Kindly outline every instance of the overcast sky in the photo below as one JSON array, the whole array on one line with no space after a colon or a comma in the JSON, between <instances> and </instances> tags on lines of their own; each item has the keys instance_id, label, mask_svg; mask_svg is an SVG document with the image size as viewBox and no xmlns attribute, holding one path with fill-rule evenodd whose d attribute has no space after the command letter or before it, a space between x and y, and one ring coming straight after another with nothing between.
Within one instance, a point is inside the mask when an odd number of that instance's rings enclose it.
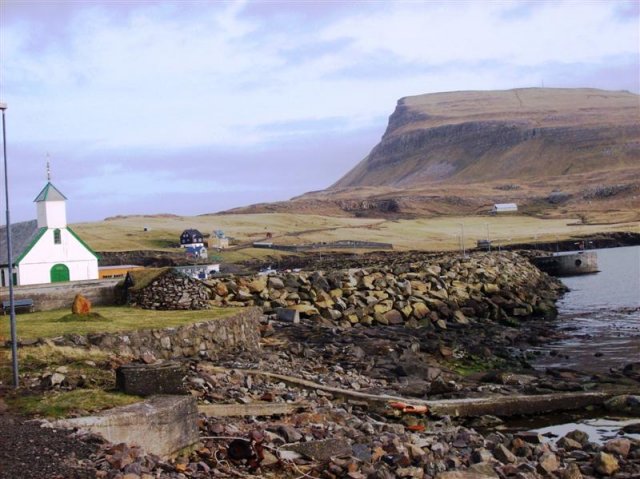
<instances>
[{"instance_id":1,"label":"overcast sky","mask_svg":"<svg viewBox=\"0 0 640 479\"><path fill-rule=\"evenodd\" d=\"M359 162L379 140L399 97L440 91L502 89L521 87L592 87L639 92L640 1L429 1L149 1L117 0L106 1L2 0L0 4L0 100L9 104L6 113L12 221L36 217L32 201L46 182L45 165L49 153L54 184L67 196L69 221L98 220L110 215L170 213L190 215L219 211L252 203L283 200L307 191L326 188Z\"/></svg>"}]
</instances>

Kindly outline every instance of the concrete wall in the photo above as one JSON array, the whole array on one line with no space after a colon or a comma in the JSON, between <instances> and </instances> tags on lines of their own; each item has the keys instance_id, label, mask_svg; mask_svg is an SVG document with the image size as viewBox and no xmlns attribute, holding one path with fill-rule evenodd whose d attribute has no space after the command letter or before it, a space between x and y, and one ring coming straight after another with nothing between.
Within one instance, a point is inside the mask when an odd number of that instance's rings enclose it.
<instances>
[{"instance_id":1,"label":"concrete wall","mask_svg":"<svg viewBox=\"0 0 640 479\"><path fill-rule=\"evenodd\" d=\"M34 299L34 311L48 310L62 308L71 308L72 303L76 294L80 293L90 300L93 305L99 305L103 306L117 304L117 299L115 293L115 287L119 280L117 279L112 279L108 280L96 280L69 282L64 283L18 286L14 288L14 295L16 299ZM4 301L7 300L9 295L8 288L0 288L0 300Z\"/></svg>"},{"instance_id":2,"label":"concrete wall","mask_svg":"<svg viewBox=\"0 0 640 479\"><path fill-rule=\"evenodd\" d=\"M179 327L160 329L150 329L117 333L97 333L85 335L70 335L55 339L54 342L59 345L78 346L93 346L119 354L139 358L148 351L160 359L174 359L188 357L215 357L218 353L237 349L258 350L260 337L259 324L262 313L259 307L239 309L229 316L204 322L195 323Z\"/></svg>"},{"instance_id":3,"label":"concrete wall","mask_svg":"<svg viewBox=\"0 0 640 479\"><path fill-rule=\"evenodd\" d=\"M582 252L567 254L561 254L550 256L533 257L531 261L539 268L546 273L556 276L569 276L599 272L598 271L597 253L593 251L582 251Z\"/></svg>"}]
</instances>

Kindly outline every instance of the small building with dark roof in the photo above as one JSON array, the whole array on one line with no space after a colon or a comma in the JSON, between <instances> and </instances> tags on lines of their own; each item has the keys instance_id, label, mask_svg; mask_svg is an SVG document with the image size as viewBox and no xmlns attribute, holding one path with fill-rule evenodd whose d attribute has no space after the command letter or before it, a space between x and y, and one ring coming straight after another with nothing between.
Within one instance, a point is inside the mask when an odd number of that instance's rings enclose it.
<instances>
[{"instance_id":1,"label":"small building with dark roof","mask_svg":"<svg viewBox=\"0 0 640 479\"><path fill-rule=\"evenodd\" d=\"M181 247L194 246L204 246L204 239L203 234L196 229L188 229L184 230L180 237L180 243Z\"/></svg>"}]
</instances>

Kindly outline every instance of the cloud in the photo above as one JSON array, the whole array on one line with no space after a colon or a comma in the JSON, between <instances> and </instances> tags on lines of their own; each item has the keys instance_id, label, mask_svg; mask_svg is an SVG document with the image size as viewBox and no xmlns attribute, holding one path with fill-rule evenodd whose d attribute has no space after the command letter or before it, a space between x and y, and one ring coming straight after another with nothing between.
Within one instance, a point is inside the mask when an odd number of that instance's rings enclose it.
<instances>
[{"instance_id":1,"label":"cloud","mask_svg":"<svg viewBox=\"0 0 640 479\"><path fill-rule=\"evenodd\" d=\"M438 91L494 89L534 86L587 86L638 91L639 30L637 2L532 2L232 2L66 1L56 2L8 0L0 5L0 98L9 103L8 122L11 161L22 166L13 177L19 185L34 180L38 189L47 150L51 152L57 177L71 189L68 194L91 202L91 190L115 209L156 207L165 211L178 206L155 191L172 192L169 196L190 195L192 211L198 211L207 191L216 192L217 204L232 206L283 198L329 185L366 155L386 128L386 120L400 97ZM95 206L87 215L109 209ZM126 189L122 196L109 192Z\"/></svg>"},{"instance_id":2,"label":"cloud","mask_svg":"<svg viewBox=\"0 0 640 479\"><path fill-rule=\"evenodd\" d=\"M373 14L345 18L331 25L321 33L324 40L350 39L354 53L369 54L377 52L390 52L399 59L430 65L498 59L507 61L511 64L528 66L551 61L582 62L619 54L637 54L639 36L637 23L616 21L612 18L615 5L604 2L516 3L493 2L411 3L406 2ZM528 15L507 15L515 9L526 11Z\"/></svg>"}]
</instances>

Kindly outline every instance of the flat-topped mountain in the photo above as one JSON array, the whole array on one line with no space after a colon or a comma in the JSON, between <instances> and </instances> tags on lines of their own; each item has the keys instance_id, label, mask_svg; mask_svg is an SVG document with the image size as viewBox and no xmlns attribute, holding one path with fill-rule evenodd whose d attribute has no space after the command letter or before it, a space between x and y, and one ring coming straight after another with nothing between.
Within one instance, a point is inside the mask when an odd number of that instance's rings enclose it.
<instances>
[{"instance_id":1,"label":"flat-topped mountain","mask_svg":"<svg viewBox=\"0 0 640 479\"><path fill-rule=\"evenodd\" d=\"M414 187L437 181L475 182L501 179L522 179L573 174L640 166L640 97L633 93L586 89L527 88L502 91L473 91L429 94L402 98L390 118L388 127L379 144L348 173L334 184L332 188L367 186Z\"/></svg>"},{"instance_id":2,"label":"flat-topped mountain","mask_svg":"<svg viewBox=\"0 0 640 479\"><path fill-rule=\"evenodd\" d=\"M578 217L587 222L636 221L640 218L640 96L632 93L587 89L528 88L503 91L474 91L429 94L402 98L390 118L387 129L381 140L362 161L327 190L307 193L283 202L253 205L232 211L238 213L289 212L340 215L405 217L486 213L494 203L517 203L521 213L545 216Z\"/></svg>"}]
</instances>

